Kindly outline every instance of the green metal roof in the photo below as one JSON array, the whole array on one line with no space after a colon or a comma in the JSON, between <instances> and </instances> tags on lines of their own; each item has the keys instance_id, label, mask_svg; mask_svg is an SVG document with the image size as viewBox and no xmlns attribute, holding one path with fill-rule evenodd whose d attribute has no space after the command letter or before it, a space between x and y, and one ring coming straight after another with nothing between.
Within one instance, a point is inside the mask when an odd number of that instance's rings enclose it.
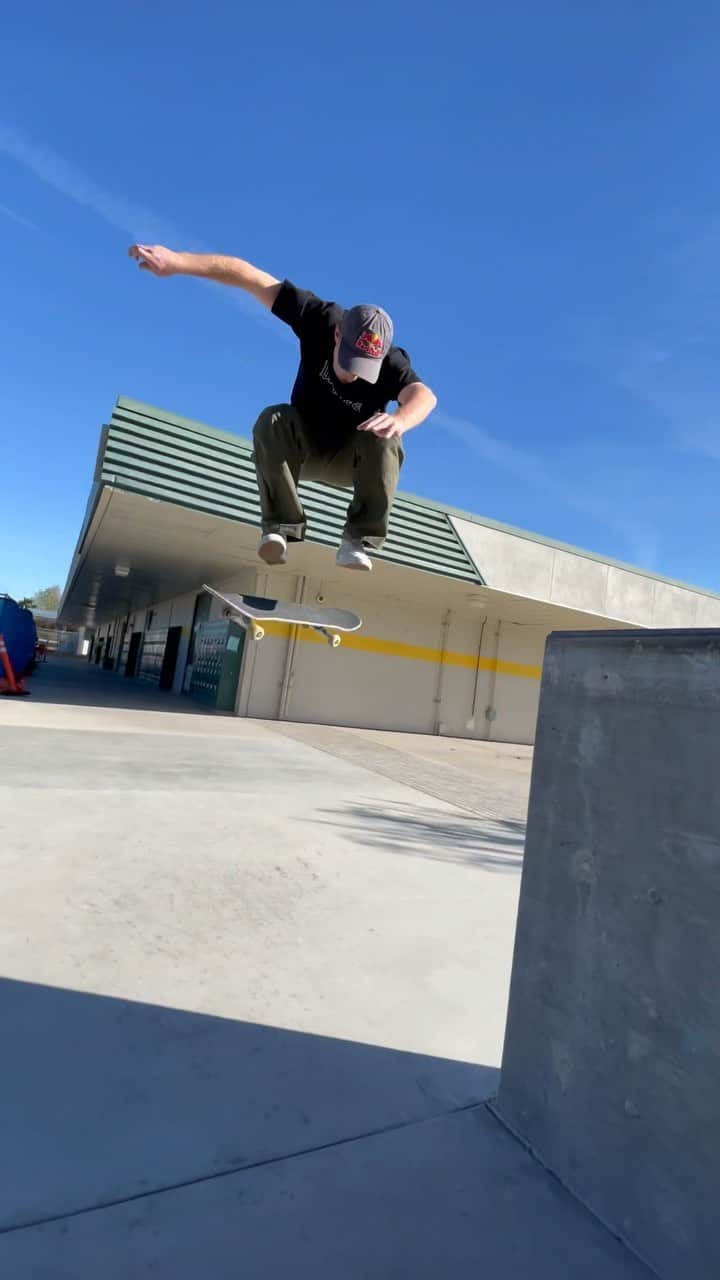
<instances>
[{"instance_id":1,"label":"green metal roof","mask_svg":"<svg viewBox=\"0 0 720 1280\"><path fill-rule=\"evenodd\" d=\"M120 396L108 425L102 431L94 482L247 524L260 526L260 510L250 441L229 433ZM382 551L373 554L390 562L479 584L484 582L444 509L398 493L393 506L390 531ZM299 489L308 518L308 541L335 546L341 538L349 490L313 483L301 483Z\"/></svg>"}]
</instances>

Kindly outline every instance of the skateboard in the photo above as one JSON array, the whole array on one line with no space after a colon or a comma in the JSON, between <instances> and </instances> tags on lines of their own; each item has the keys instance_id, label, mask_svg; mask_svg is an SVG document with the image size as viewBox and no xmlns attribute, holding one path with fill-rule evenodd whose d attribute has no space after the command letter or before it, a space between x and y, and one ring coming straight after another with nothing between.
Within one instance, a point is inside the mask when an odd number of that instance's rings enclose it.
<instances>
[{"instance_id":1,"label":"skateboard","mask_svg":"<svg viewBox=\"0 0 720 1280\"><path fill-rule=\"evenodd\" d=\"M204 583L202 588L224 604L223 616L228 617L236 615L246 620L245 625L252 630L253 638L258 641L264 637L265 631L262 623L267 620L281 622L313 629L324 636L333 649L340 646L342 638L339 632L355 631L361 627L362 621L359 616L348 610L332 608L317 607L280 601L267 601L232 593L223 594Z\"/></svg>"}]
</instances>

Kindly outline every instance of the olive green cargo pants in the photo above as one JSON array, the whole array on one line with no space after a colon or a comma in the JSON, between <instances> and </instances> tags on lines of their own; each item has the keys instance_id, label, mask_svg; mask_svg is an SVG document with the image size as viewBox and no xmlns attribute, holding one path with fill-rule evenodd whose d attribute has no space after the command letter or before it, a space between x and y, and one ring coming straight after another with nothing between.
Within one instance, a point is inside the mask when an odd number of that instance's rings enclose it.
<instances>
[{"instance_id":1,"label":"olive green cargo pants","mask_svg":"<svg viewBox=\"0 0 720 1280\"><path fill-rule=\"evenodd\" d=\"M299 479L317 481L333 486L352 487L353 496L348 508L343 536L377 549L381 547L387 534L389 516L404 456L399 438L384 439L369 432L354 431L335 453L320 452L297 410L288 403L269 407L261 413L253 429L254 456L261 507L263 532L280 532L290 541L301 541L305 536L306 518L297 490Z\"/></svg>"}]
</instances>

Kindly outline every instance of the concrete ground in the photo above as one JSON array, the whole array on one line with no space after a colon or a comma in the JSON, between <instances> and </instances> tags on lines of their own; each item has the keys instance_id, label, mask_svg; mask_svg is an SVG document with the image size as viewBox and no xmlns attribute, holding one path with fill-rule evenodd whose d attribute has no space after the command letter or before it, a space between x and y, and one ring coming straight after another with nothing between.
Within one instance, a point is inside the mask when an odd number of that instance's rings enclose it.
<instances>
[{"instance_id":1,"label":"concrete ground","mask_svg":"<svg viewBox=\"0 0 720 1280\"><path fill-rule=\"evenodd\" d=\"M0 1274L19 1280L124 1280L147 1275L169 1280L310 1277L466 1277L613 1280L650 1274L501 1128L485 1104L495 1088L501 1052L519 883L530 754L523 748L310 726L272 724L207 714L185 699L159 694L75 660L51 657L32 679L30 699L0 699L0 934L2 941L0 1092Z\"/></svg>"}]
</instances>

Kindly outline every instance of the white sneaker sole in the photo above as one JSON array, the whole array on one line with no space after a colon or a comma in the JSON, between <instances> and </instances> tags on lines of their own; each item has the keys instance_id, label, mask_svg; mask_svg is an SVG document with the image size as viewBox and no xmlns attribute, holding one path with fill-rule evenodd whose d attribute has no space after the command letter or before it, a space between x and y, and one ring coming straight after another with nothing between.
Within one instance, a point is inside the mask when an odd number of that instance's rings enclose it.
<instances>
[{"instance_id":1,"label":"white sneaker sole","mask_svg":"<svg viewBox=\"0 0 720 1280\"><path fill-rule=\"evenodd\" d=\"M343 562L336 562L338 567L354 571L368 572L372 570L372 563L370 562L366 564L354 562L353 563Z\"/></svg>"},{"instance_id":2,"label":"white sneaker sole","mask_svg":"<svg viewBox=\"0 0 720 1280\"><path fill-rule=\"evenodd\" d=\"M274 566L287 563L287 559L286 550L278 543L268 543L258 548L258 557L267 565Z\"/></svg>"}]
</instances>

